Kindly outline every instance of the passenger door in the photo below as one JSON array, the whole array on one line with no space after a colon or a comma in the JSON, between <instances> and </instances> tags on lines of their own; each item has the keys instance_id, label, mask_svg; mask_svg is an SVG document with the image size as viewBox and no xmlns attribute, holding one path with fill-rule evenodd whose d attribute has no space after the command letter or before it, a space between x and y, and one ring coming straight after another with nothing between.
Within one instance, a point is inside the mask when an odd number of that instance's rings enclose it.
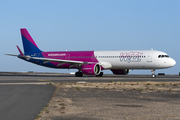
<instances>
[{"instance_id":1,"label":"passenger door","mask_svg":"<svg viewBox=\"0 0 180 120\"><path fill-rule=\"evenodd\" d=\"M147 57L147 62L152 62L152 59L153 51L149 51L151 52L148 52Z\"/></svg>"}]
</instances>

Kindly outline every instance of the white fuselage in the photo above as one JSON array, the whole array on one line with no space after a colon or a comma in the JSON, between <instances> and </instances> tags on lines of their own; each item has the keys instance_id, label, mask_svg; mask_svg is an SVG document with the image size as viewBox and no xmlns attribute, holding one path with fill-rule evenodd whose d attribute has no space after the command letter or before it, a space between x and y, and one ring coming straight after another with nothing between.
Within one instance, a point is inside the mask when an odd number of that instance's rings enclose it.
<instances>
[{"instance_id":1,"label":"white fuselage","mask_svg":"<svg viewBox=\"0 0 180 120\"><path fill-rule=\"evenodd\" d=\"M165 53L160 51L148 50L143 50L135 51L131 50L133 51L94 51L94 53L97 59L100 63L104 69L162 69L171 67L175 65L176 64L175 60L171 58Z\"/></svg>"}]
</instances>

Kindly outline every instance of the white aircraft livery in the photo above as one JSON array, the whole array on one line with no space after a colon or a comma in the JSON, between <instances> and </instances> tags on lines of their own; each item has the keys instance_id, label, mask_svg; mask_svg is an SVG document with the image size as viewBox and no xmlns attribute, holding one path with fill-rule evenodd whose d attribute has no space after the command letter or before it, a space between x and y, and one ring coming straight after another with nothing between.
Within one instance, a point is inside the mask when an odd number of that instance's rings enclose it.
<instances>
[{"instance_id":1,"label":"white aircraft livery","mask_svg":"<svg viewBox=\"0 0 180 120\"><path fill-rule=\"evenodd\" d=\"M17 47L20 53L19 55L5 54L7 55L16 56L19 58L29 62L47 67L63 69L78 69L78 72L76 72L75 76L80 77L84 76L83 75L83 74L88 75L95 75L99 77L103 76L103 74L102 70L108 70L106 69L112 70L113 74L120 75L124 75L128 74L130 69L150 69L152 73L152 77L156 77L155 72L156 69L163 69L173 67L176 63L176 61L168 56L166 53L160 51L150 50L140 50L118 51L63 51L45 52L40 50L28 32L24 27L23 29L21 29L22 40L24 49L24 53L20 50L18 46Z\"/></svg>"}]
</instances>

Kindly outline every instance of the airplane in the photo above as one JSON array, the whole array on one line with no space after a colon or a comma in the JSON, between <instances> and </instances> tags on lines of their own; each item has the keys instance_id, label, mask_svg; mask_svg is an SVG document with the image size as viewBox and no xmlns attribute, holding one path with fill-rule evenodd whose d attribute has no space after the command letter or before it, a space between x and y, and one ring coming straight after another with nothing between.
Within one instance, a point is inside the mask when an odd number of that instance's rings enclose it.
<instances>
[{"instance_id":1,"label":"airplane","mask_svg":"<svg viewBox=\"0 0 180 120\"><path fill-rule=\"evenodd\" d=\"M155 78L156 77L155 72L156 69L163 69L173 67L176 63L176 61L168 56L166 53L160 51L152 50L140 50L118 51L61 51L45 52L40 50L34 41L29 33L26 28L20 28L22 39L24 51L24 53L22 52L18 46L17 47L18 50L20 54L19 55L7 54L5 55L15 56L23 60L39 65L52 68L67 69L78 69L78 70L75 74L76 77L82 77L84 73L84 75L94 75L98 77L102 77L103 75L102 69L103 70L110 70L116 75L126 75L129 73L130 69L147 69L151 70L152 74L152 77Z\"/></svg>"}]
</instances>

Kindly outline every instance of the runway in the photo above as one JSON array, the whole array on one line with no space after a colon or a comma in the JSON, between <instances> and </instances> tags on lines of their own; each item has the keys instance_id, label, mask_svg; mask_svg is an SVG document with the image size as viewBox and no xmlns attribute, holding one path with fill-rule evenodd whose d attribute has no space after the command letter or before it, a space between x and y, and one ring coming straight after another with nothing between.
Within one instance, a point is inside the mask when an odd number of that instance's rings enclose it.
<instances>
[{"instance_id":1,"label":"runway","mask_svg":"<svg viewBox=\"0 0 180 120\"><path fill-rule=\"evenodd\" d=\"M105 75L102 77L89 76L77 77L73 76L75 75L65 74L46 74L40 73L42 74L36 73L0 73L0 84L21 83L21 84L34 83L39 83L56 82L76 82L80 81L91 82L104 82L117 81L126 82L139 81L139 82L143 81L147 81L166 82L166 81L168 82L172 81L172 82L176 81L180 81L180 76L178 75L169 75L161 76L157 75L156 78L152 78L151 75L114 75Z\"/></svg>"}]
</instances>

